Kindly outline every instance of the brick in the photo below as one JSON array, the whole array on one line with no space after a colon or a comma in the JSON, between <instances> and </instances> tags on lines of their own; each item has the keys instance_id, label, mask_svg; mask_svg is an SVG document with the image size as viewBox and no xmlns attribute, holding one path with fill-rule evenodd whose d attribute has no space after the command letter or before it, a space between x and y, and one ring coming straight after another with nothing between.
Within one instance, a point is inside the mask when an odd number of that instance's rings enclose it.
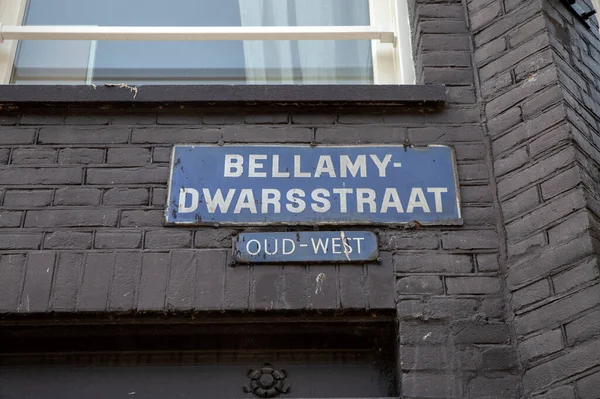
<instances>
[{"instance_id":1,"label":"brick","mask_svg":"<svg viewBox=\"0 0 600 399\"><path fill-rule=\"evenodd\" d=\"M462 5L438 4L419 4L418 8L417 13L420 17L425 19L432 18L442 18L445 20L457 19L461 21L464 19L464 10Z\"/></svg>"},{"instance_id":2,"label":"brick","mask_svg":"<svg viewBox=\"0 0 600 399\"><path fill-rule=\"evenodd\" d=\"M496 345L483 349L481 353L482 361L481 366L483 370L512 370L517 368L517 355L514 347L507 345Z\"/></svg>"},{"instance_id":3,"label":"brick","mask_svg":"<svg viewBox=\"0 0 600 399\"><path fill-rule=\"evenodd\" d=\"M226 284L228 288L235 291L228 293L228 298L227 307L240 309L247 308L248 302L248 271L246 267L236 267L234 272L227 264L227 252L223 250L209 250L205 251L196 251L196 261L194 264L195 276L195 294L193 308L199 311L218 310L224 309L225 291ZM230 271L233 273L227 273L228 279L226 283L226 271ZM242 272L239 274L237 269ZM245 281L245 288L243 285Z\"/></svg>"},{"instance_id":4,"label":"brick","mask_svg":"<svg viewBox=\"0 0 600 399\"><path fill-rule=\"evenodd\" d=\"M140 165L150 163L151 157L150 148L109 148L107 154L107 163L112 164Z\"/></svg>"},{"instance_id":5,"label":"brick","mask_svg":"<svg viewBox=\"0 0 600 399\"><path fill-rule=\"evenodd\" d=\"M380 264L372 264L366 265L367 276L366 283L366 293L368 297L369 309L395 309L395 299L392 254L384 251L379 253L382 260Z\"/></svg>"},{"instance_id":6,"label":"brick","mask_svg":"<svg viewBox=\"0 0 600 399\"><path fill-rule=\"evenodd\" d=\"M168 311L185 310L191 310L194 302L194 291L196 280L196 260L194 251L175 251L171 253L170 266L166 297L166 307Z\"/></svg>"},{"instance_id":7,"label":"brick","mask_svg":"<svg viewBox=\"0 0 600 399\"><path fill-rule=\"evenodd\" d=\"M463 397L463 381L457 376L453 374L436 374L420 372L420 373L410 372L412 373L402 373L402 378L401 383L403 395L410 397L443 398L456 398Z\"/></svg>"},{"instance_id":8,"label":"brick","mask_svg":"<svg viewBox=\"0 0 600 399\"><path fill-rule=\"evenodd\" d=\"M245 310L249 309L250 303L250 293L249 289L250 285L250 272L251 270L249 266L239 266L235 267L225 267L225 275L223 303L223 310ZM210 267L210 265L202 260L202 264L199 264L199 267ZM213 260L209 258L206 260Z\"/></svg>"},{"instance_id":9,"label":"brick","mask_svg":"<svg viewBox=\"0 0 600 399\"><path fill-rule=\"evenodd\" d=\"M600 385L600 373L595 373L581 379L576 382L577 390L581 399L597 399L598 395L598 388Z\"/></svg>"},{"instance_id":10,"label":"brick","mask_svg":"<svg viewBox=\"0 0 600 399\"><path fill-rule=\"evenodd\" d=\"M466 144L458 143L453 146L455 151L456 157L458 161L480 161L486 159L487 151L483 144Z\"/></svg>"},{"instance_id":11,"label":"brick","mask_svg":"<svg viewBox=\"0 0 600 399\"><path fill-rule=\"evenodd\" d=\"M308 269L302 265L284 265L282 271L281 280L280 306L285 309L292 310L300 310L308 308L307 296L308 284Z\"/></svg>"},{"instance_id":12,"label":"brick","mask_svg":"<svg viewBox=\"0 0 600 399\"><path fill-rule=\"evenodd\" d=\"M467 33L468 31L465 21L462 19L458 20L444 19L436 19L434 20L425 20L421 21L418 27L421 33Z\"/></svg>"},{"instance_id":13,"label":"brick","mask_svg":"<svg viewBox=\"0 0 600 399\"><path fill-rule=\"evenodd\" d=\"M110 121L109 113L105 110L90 110L82 108L76 109L78 108L71 108L67 110L65 120L65 124L84 125L108 125Z\"/></svg>"},{"instance_id":14,"label":"brick","mask_svg":"<svg viewBox=\"0 0 600 399\"><path fill-rule=\"evenodd\" d=\"M570 216L557 225L548 230L548 238L550 244L558 244L569 241L590 229L590 216L585 209Z\"/></svg>"},{"instance_id":15,"label":"brick","mask_svg":"<svg viewBox=\"0 0 600 399\"><path fill-rule=\"evenodd\" d=\"M562 244L550 246L536 251L529 250L527 256L512 264L507 277L507 283L510 288L544 276L562 267L573 263L587 256L592 254L594 250L590 241L585 237L583 238L573 239Z\"/></svg>"},{"instance_id":16,"label":"brick","mask_svg":"<svg viewBox=\"0 0 600 399\"><path fill-rule=\"evenodd\" d=\"M142 256L142 265L137 308L140 311L160 311L165 308L165 304L169 259L169 253L144 253Z\"/></svg>"},{"instance_id":17,"label":"brick","mask_svg":"<svg viewBox=\"0 0 600 399\"><path fill-rule=\"evenodd\" d=\"M494 140L493 145L494 154L500 154L513 148L526 141L531 139L544 132L549 130L555 125L564 121L565 115L564 107L557 106L533 118L528 120L523 124L519 124L517 128L502 136Z\"/></svg>"},{"instance_id":18,"label":"brick","mask_svg":"<svg viewBox=\"0 0 600 399\"><path fill-rule=\"evenodd\" d=\"M444 290L442 278L437 276L412 276L398 279L396 286L396 289L399 294L405 294L409 295L414 294L443 294Z\"/></svg>"},{"instance_id":19,"label":"brick","mask_svg":"<svg viewBox=\"0 0 600 399\"><path fill-rule=\"evenodd\" d=\"M496 136L500 133L505 131L519 123L523 121L521 107L512 107L506 111L488 120L487 124L488 130L491 135Z\"/></svg>"},{"instance_id":20,"label":"brick","mask_svg":"<svg viewBox=\"0 0 600 399\"><path fill-rule=\"evenodd\" d=\"M446 143L465 142L474 141L479 142L483 137L483 132L480 126L463 126L459 128L455 127L438 127L429 126L425 127L408 127L408 133L411 143L416 144Z\"/></svg>"},{"instance_id":21,"label":"brick","mask_svg":"<svg viewBox=\"0 0 600 399\"><path fill-rule=\"evenodd\" d=\"M23 279L25 272L25 256L20 254L9 255L0 255L0 274L2 277L0 280L0 313L15 313L18 307Z\"/></svg>"},{"instance_id":22,"label":"brick","mask_svg":"<svg viewBox=\"0 0 600 399\"><path fill-rule=\"evenodd\" d=\"M215 144L220 140L222 135L221 130L217 129L205 129L201 128L197 129L187 129L151 128L134 128L132 135L132 143L147 144L167 144L190 143L211 143Z\"/></svg>"},{"instance_id":23,"label":"brick","mask_svg":"<svg viewBox=\"0 0 600 399\"><path fill-rule=\"evenodd\" d=\"M489 99L497 95L505 89L513 84L513 77L509 71L499 74L482 83L481 88L482 94L485 99Z\"/></svg>"},{"instance_id":24,"label":"brick","mask_svg":"<svg viewBox=\"0 0 600 399\"><path fill-rule=\"evenodd\" d=\"M517 333L521 335L526 334L544 328L551 328L576 314L593 307L600 303L600 292L598 284L584 289L572 295L547 304L542 307L521 316L515 317L515 325Z\"/></svg>"},{"instance_id":25,"label":"brick","mask_svg":"<svg viewBox=\"0 0 600 399\"><path fill-rule=\"evenodd\" d=\"M469 388L470 398L517 398L519 394L518 389L518 377L513 375L505 374L506 375L482 376L478 376L469 382Z\"/></svg>"},{"instance_id":26,"label":"brick","mask_svg":"<svg viewBox=\"0 0 600 399\"><path fill-rule=\"evenodd\" d=\"M541 184L542 196L545 201L557 195L567 191L576 186L581 182L581 180L578 167L574 167L565 171L546 181Z\"/></svg>"},{"instance_id":27,"label":"brick","mask_svg":"<svg viewBox=\"0 0 600 399\"><path fill-rule=\"evenodd\" d=\"M116 227L118 216L118 211L107 209L81 209L76 212L69 210L56 210L49 209L45 210L33 210L28 212L25 219L24 227L47 227L51 228L62 227Z\"/></svg>"},{"instance_id":28,"label":"brick","mask_svg":"<svg viewBox=\"0 0 600 399\"><path fill-rule=\"evenodd\" d=\"M23 313L39 313L48 311L51 290L52 278L54 274L54 270L55 254L51 252L33 252L28 254L27 261L27 266L23 290L19 311Z\"/></svg>"},{"instance_id":29,"label":"brick","mask_svg":"<svg viewBox=\"0 0 600 399\"><path fill-rule=\"evenodd\" d=\"M427 306L425 311L428 317L434 319L448 319L457 320L457 319L473 317L477 313L478 302L474 299L442 298L432 298L427 302Z\"/></svg>"},{"instance_id":30,"label":"brick","mask_svg":"<svg viewBox=\"0 0 600 399\"><path fill-rule=\"evenodd\" d=\"M476 324L472 323L461 323L453 326L452 336L454 344L505 344L510 342L510 338L508 325L501 323Z\"/></svg>"},{"instance_id":31,"label":"brick","mask_svg":"<svg viewBox=\"0 0 600 399\"><path fill-rule=\"evenodd\" d=\"M586 314L570 323L566 324L565 328L567 341L570 346L583 341L600 336L600 310L594 310L591 312Z\"/></svg>"},{"instance_id":32,"label":"brick","mask_svg":"<svg viewBox=\"0 0 600 399\"><path fill-rule=\"evenodd\" d=\"M492 277L448 277L446 280L447 292L449 295L464 294L473 294L477 295L486 294L493 294L499 292L501 284L501 282L498 278Z\"/></svg>"},{"instance_id":33,"label":"brick","mask_svg":"<svg viewBox=\"0 0 600 399\"><path fill-rule=\"evenodd\" d=\"M498 254L478 254L476 257L477 261L478 269L481 272L495 272L499 270Z\"/></svg>"},{"instance_id":34,"label":"brick","mask_svg":"<svg viewBox=\"0 0 600 399\"><path fill-rule=\"evenodd\" d=\"M483 230L479 231L453 231L443 232L441 236L442 240L442 247L446 249L482 249L497 248L499 243L497 233L491 230Z\"/></svg>"},{"instance_id":35,"label":"brick","mask_svg":"<svg viewBox=\"0 0 600 399\"><path fill-rule=\"evenodd\" d=\"M191 111L189 110L185 111L180 109L175 112L172 110L163 111L159 111L157 118L157 125L201 125L201 115L195 111Z\"/></svg>"},{"instance_id":36,"label":"brick","mask_svg":"<svg viewBox=\"0 0 600 399\"><path fill-rule=\"evenodd\" d=\"M172 147L156 147L153 149L152 158L152 163L169 163L171 159L172 153Z\"/></svg>"},{"instance_id":37,"label":"brick","mask_svg":"<svg viewBox=\"0 0 600 399\"><path fill-rule=\"evenodd\" d=\"M571 386L563 386L556 388L552 389L543 394L538 396L536 395L533 399L576 399L574 388Z\"/></svg>"},{"instance_id":38,"label":"brick","mask_svg":"<svg viewBox=\"0 0 600 399\"><path fill-rule=\"evenodd\" d=\"M433 252L422 252L417 254L409 253L398 253L394 257L394 270L397 272L407 273L422 272L447 273L468 273L472 272L473 268L472 260L470 255L446 254L441 254Z\"/></svg>"},{"instance_id":39,"label":"brick","mask_svg":"<svg viewBox=\"0 0 600 399\"><path fill-rule=\"evenodd\" d=\"M276 267L272 268L254 268L252 276L252 282L250 298L250 310L267 311L281 308L279 301L280 296L283 290L283 281L280 267Z\"/></svg>"},{"instance_id":40,"label":"brick","mask_svg":"<svg viewBox=\"0 0 600 399\"><path fill-rule=\"evenodd\" d=\"M100 198L102 193L100 189L73 187L68 188L62 188L57 190L55 194L54 203L55 205L66 206L92 206L100 204Z\"/></svg>"},{"instance_id":41,"label":"brick","mask_svg":"<svg viewBox=\"0 0 600 399\"><path fill-rule=\"evenodd\" d=\"M20 227L23 214L23 212L17 211L12 211L2 210L0 213L0 228L11 227Z\"/></svg>"},{"instance_id":42,"label":"brick","mask_svg":"<svg viewBox=\"0 0 600 399\"><path fill-rule=\"evenodd\" d=\"M289 121L289 115L286 113L252 113L245 116L244 122L248 124L287 124Z\"/></svg>"},{"instance_id":43,"label":"brick","mask_svg":"<svg viewBox=\"0 0 600 399\"><path fill-rule=\"evenodd\" d=\"M516 82L521 82L551 64L554 63L553 52L550 48L546 50L540 51L524 59L514 66L513 73L514 73ZM561 73L559 70L558 76L561 77ZM553 42L552 38L550 38L551 45ZM564 83L564 79L559 79Z\"/></svg>"},{"instance_id":44,"label":"brick","mask_svg":"<svg viewBox=\"0 0 600 399\"><path fill-rule=\"evenodd\" d=\"M438 249L440 245L440 239L439 232L435 231L416 231L394 230L386 230L379 233L379 242L382 249L389 250L399 249L408 250Z\"/></svg>"},{"instance_id":45,"label":"brick","mask_svg":"<svg viewBox=\"0 0 600 399\"><path fill-rule=\"evenodd\" d=\"M52 202L53 192L52 190L7 190L4 197L4 207L11 207L26 208L35 207L43 207L48 206Z\"/></svg>"},{"instance_id":46,"label":"brick","mask_svg":"<svg viewBox=\"0 0 600 399\"><path fill-rule=\"evenodd\" d=\"M44 240L44 249L87 249L91 248L92 234L93 233L68 231L58 231L51 233L47 233Z\"/></svg>"},{"instance_id":47,"label":"brick","mask_svg":"<svg viewBox=\"0 0 600 399\"><path fill-rule=\"evenodd\" d=\"M473 84L473 71L469 68L439 67L425 67L423 70L423 77L428 84L437 84L460 85L468 85Z\"/></svg>"},{"instance_id":48,"label":"brick","mask_svg":"<svg viewBox=\"0 0 600 399\"><path fill-rule=\"evenodd\" d=\"M523 307L549 297L551 292L549 283L547 279L545 279L515 291L512 295L511 304L515 310L517 310Z\"/></svg>"},{"instance_id":49,"label":"brick","mask_svg":"<svg viewBox=\"0 0 600 399\"><path fill-rule=\"evenodd\" d=\"M418 345L427 345L442 344L448 341L449 333L449 325L430 322L412 322L400 322L399 327L399 339L400 344L405 345L415 344Z\"/></svg>"},{"instance_id":50,"label":"brick","mask_svg":"<svg viewBox=\"0 0 600 399\"><path fill-rule=\"evenodd\" d=\"M41 110L35 110L36 113L26 114L22 114L19 121L19 125L59 125L63 124L64 120L64 112L58 109L49 111L45 109Z\"/></svg>"},{"instance_id":51,"label":"brick","mask_svg":"<svg viewBox=\"0 0 600 399\"><path fill-rule=\"evenodd\" d=\"M438 67L445 66L450 67L454 66L459 67L471 67L471 55L469 52L455 51L439 51L441 52L427 53L422 54L422 62L424 66Z\"/></svg>"},{"instance_id":52,"label":"brick","mask_svg":"<svg viewBox=\"0 0 600 399\"><path fill-rule=\"evenodd\" d=\"M356 144L381 143L402 143L404 140L404 130L400 128L382 127L357 128L351 127L345 127L343 128L317 128L316 133L316 141L320 143L331 144L341 144L350 142Z\"/></svg>"},{"instance_id":53,"label":"brick","mask_svg":"<svg viewBox=\"0 0 600 399\"><path fill-rule=\"evenodd\" d=\"M516 217L531 211L535 207L540 204L540 201L537 187L532 187L510 199L502 201L501 205L505 219L510 220Z\"/></svg>"},{"instance_id":54,"label":"brick","mask_svg":"<svg viewBox=\"0 0 600 399\"><path fill-rule=\"evenodd\" d=\"M423 318L425 313L425 303L420 300L406 299L400 297L397 302L396 307L396 315L399 320Z\"/></svg>"},{"instance_id":55,"label":"brick","mask_svg":"<svg viewBox=\"0 0 600 399\"><path fill-rule=\"evenodd\" d=\"M504 318L505 312L505 302L503 298L483 298L481 302L481 306L478 313L489 319L496 319L500 320Z\"/></svg>"},{"instance_id":56,"label":"brick","mask_svg":"<svg viewBox=\"0 0 600 399\"><path fill-rule=\"evenodd\" d=\"M527 149L524 147L507 154L504 158L497 158L494 163L494 169L496 173L496 176L500 177L521 167L529 162L529 155Z\"/></svg>"},{"instance_id":57,"label":"brick","mask_svg":"<svg viewBox=\"0 0 600 399\"><path fill-rule=\"evenodd\" d=\"M192 239L192 231L159 230L156 231L149 231L146 233L144 247L147 249L158 249L181 248L186 248L191 247Z\"/></svg>"},{"instance_id":58,"label":"brick","mask_svg":"<svg viewBox=\"0 0 600 399\"><path fill-rule=\"evenodd\" d=\"M492 202L492 196L490 187L486 185L480 186L469 186L461 185L460 190L460 195L462 204L487 204Z\"/></svg>"},{"instance_id":59,"label":"brick","mask_svg":"<svg viewBox=\"0 0 600 399\"><path fill-rule=\"evenodd\" d=\"M34 185L81 184L82 180L82 172L81 168L74 167L70 168L28 168L4 167L0 169L0 185Z\"/></svg>"},{"instance_id":60,"label":"brick","mask_svg":"<svg viewBox=\"0 0 600 399\"><path fill-rule=\"evenodd\" d=\"M596 258L588 260L581 264L567 271L557 275L552 278L554 287L557 293L561 293L572 289L580 285L596 279L598 276L598 262Z\"/></svg>"},{"instance_id":61,"label":"brick","mask_svg":"<svg viewBox=\"0 0 600 399\"><path fill-rule=\"evenodd\" d=\"M25 128L7 127L2 127L0 130L0 145L14 145L33 144L35 139L35 135L36 129Z\"/></svg>"},{"instance_id":62,"label":"brick","mask_svg":"<svg viewBox=\"0 0 600 399\"><path fill-rule=\"evenodd\" d=\"M337 281L337 275L336 270L328 266L318 265L310 265L308 280L308 301L309 309L315 310L336 309L340 308L339 299L339 284Z\"/></svg>"},{"instance_id":63,"label":"brick","mask_svg":"<svg viewBox=\"0 0 600 399\"><path fill-rule=\"evenodd\" d=\"M1 148L0 151L0 164L7 164L10 156L10 149L8 148Z\"/></svg>"},{"instance_id":64,"label":"brick","mask_svg":"<svg viewBox=\"0 0 600 399\"><path fill-rule=\"evenodd\" d=\"M152 200L152 205L155 206L159 206L163 207L166 203L167 199L167 190L163 188L154 188L153 187L151 196Z\"/></svg>"},{"instance_id":65,"label":"brick","mask_svg":"<svg viewBox=\"0 0 600 399\"><path fill-rule=\"evenodd\" d=\"M107 190L104 194L103 201L104 205L112 206L113 205L117 206L130 205L148 205L149 197L148 189L144 188L124 188L118 187Z\"/></svg>"},{"instance_id":66,"label":"brick","mask_svg":"<svg viewBox=\"0 0 600 399\"><path fill-rule=\"evenodd\" d=\"M403 345L400 347L401 359L400 366L401 370L477 370L481 363L481 356L479 352L476 348L470 347L459 350L454 348L443 346L409 346Z\"/></svg>"},{"instance_id":67,"label":"brick","mask_svg":"<svg viewBox=\"0 0 600 399\"><path fill-rule=\"evenodd\" d=\"M60 127L44 127L40 130L38 140L39 144L121 144L129 142L130 129L125 127L121 128L114 127L110 128L87 128L62 126Z\"/></svg>"},{"instance_id":68,"label":"brick","mask_svg":"<svg viewBox=\"0 0 600 399\"><path fill-rule=\"evenodd\" d=\"M510 241L516 241L554 222L559 219L584 207L585 205L585 199L580 191L573 191L573 192L558 198L550 202L546 202L540 207L536 209L516 220L511 222L506 225L506 230Z\"/></svg>"},{"instance_id":69,"label":"brick","mask_svg":"<svg viewBox=\"0 0 600 399\"><path fill-rule=\"evenodd\" d=\"M86 180L88 184L102 184L106 185L121 184L155 184L153 183L164 184L168 181L169 168L165 167L147 166L149 167L129 168L92 168L87 170L87 176Z\"/></svg>"},{"instance_id":70,"label":"brick","mask_svg":"<svg viewBox=\"0 0 600 399\"><path fill-rule=\"evenodd\" d=\"M336 120L336 114L332 112L328 112L310 111L294 110L291 116L291 124L323 125L334 124Z\"/></svg>"},{"instance_id":71,"label":"brick","mask_svg":"<svg viewBox=\"0 0 600 399\"><path fill-rule=\"evenodd\" d=\"M137 299L140 276L142 254L133 252L115 253L114 273L110 290L108 308L111 311L124 311L133 310L136 303Z\"/></svg>"},{"instance_id":72,"label":"brick","mask_svg":"<svg viewBox=\"0 0 600 399\"><path fill-rule=\"evenodd\" d=\"M457 34L423 34L422 37L421 49L423 53L430 51L469 51L470 49L469 36Z\"/></svg>"},{"instance_id":73,"label":"brick","mask_svg":"<svg viewBox=\"0 0 600 399\"><path fill-rule=\"evenodd\" d=\"M107 231L97 232L95 236L95 242L94 247L98 249L137 249L141 247L142 239L142 232L137 231L112 230L114 231Z\"/></svg>"},{"instance_id":74,"label":"brick","mask_svg":"<svg viewBox=\"0 0 600 399\"><path fill-rule=\"evenodd\" d=\"M484 8L471 14L470 16L471 24L471 29L475 31L480 29L491 22L501 14L502 10L501 4L497 1L492 3Z\"/></svg>"},{"instance_id":75,"label":"brick","mask_svg":"<svg viewBox=\"0 0 600 399\"><path fill-rule=\"evenodd\" d=\"M79 296L78 307L78 311L92 311L101 312L106 311L111 280L113 273L115 255L112 253L89 253L86 258L85 267L82 284L81 292Z\"/></svg>"},{"instance_id":76,"label":"brick","mask_svg":"<svg viewBox=\"0 0 600 399\"><path fill-rule=\"evenodd\" d=\"M83 270L84 254L80 253L61 253L58 258L53 281L52 294L50 302L50 310L57 312L71 312L76 310L78 296Z\"/></svg>"},{"instance_id":77,"label":"brick","mask_svg":"<svg viewBox=\"0 0 600 399\"><path fill-rule=\"evenodd\" d=\"M559 85L554 85L537 94L526 101L522 105L522 109L524 117L528 117L537 113L555 104L563 99L562 90Z\"/></svg>"},{"instance_id":78,"label":"brick","mask_svg":"<svg viewBox=\"0 0 600 399\"><path fill-rule=\"evenodd\" d=\"M512 13L509 18L503 18L499 20L475 35L475 45L478 47L487 42L507 32L516 26L528 20L534 14L540 12L542 5L540 0L533 0L529 2L517 12Z\"/></svg>"},{"instance_id":79,"label":"brick","mask_svg":"<svg viewBox=\"0 0 600 399\"><path fill-rule=\"evenodd\" d=\"M113 115L109 115L111 125L152 125L156 124L157 120L157 116L153 109L148 112L140 110L119 109L118 114Z\"/></svg>"},{"instance_id":80,"label":"brick","mask_svg":"<svg viewBox=\"0 0 600 399\"><path fill-rule=\"evenodd\" d=\"M462 183L467 182L484 181L488 179L488 170L486 165L480 164L462 164L458 166L458 173L461 185Z\"/></svg>"},{"instance_id":81,"label":"brick","mask_svg":"<svg viewBox=\"0 0 600 399\"><path fill-rule=\"evenodd\" d=\"M451 87L446 87L446 92L447 100L448 104L471 104L476 102L476 98L473 87L465 87L457 86Z\"/></svg>"},{"instance_id":82,"label":"brick","mask_svg":"<svg viewBox=\"0 0 600 399\"><path fill-rule=\"evenodd\" d=\"M519 351L523 360L527 361L531 361L537 358L551 354L561 350L564 346L563 343L562 334L560 329L554 329L540 334L521 342L519 345Z\"/></svg>"},{"instance_id":83,"label":"brick","mask_svg":"<svg viewBox=\"0 0 600 399\"><path fill-rule=\"evenodd\" d=\"M358 266L356 267L344 268L340 268L337 279L339 280L340 302L340 307L344 309L368 309L368 299L365 291L366 281L366 276L362 267Z\"/></svg>"},{"instance_id":84,"label":"brick","mask_svg":"<svg viewBox=\"0 0 600 399\"><path fill-rule=\"evenodd\" d=\"M543 16L539 16L517 28L509 32L507 36L510 46L514 47L527 40L541 33L546 27L546 22Z\"/></svg>"},{"instance_id":85,"label":"brick","mask_svg":"<svg viewBox=\"0 0 600 399\"><path fill-rule=\"evenodd\" d=\"M42 149L18 148L13 150L11 161L12 164L51 164L55 163L56 155L56 149Z\"/></svg>"},{"instance_id":86,"label":"brick","mask_svg":"<svg viewBox=\"0 0 600 399\"><path fill-rule=\"evenodd\" d=\"M5 230L0 233L0 249L10 250L23 249L39 249L41 244L42 238L42 233L20 233L10 232Z\"/></svg>"},{"instance_id":87,"label":"brick","mask_svg":"<svg viewBox=\"0 0 600 399\"><path fill-rule=\"evenodd\" d=\"M519 85L512 88L505 93L489 101L486 105L486 113L489 117L497 115L508 109L525 98L531 95L537 91L547 86L555 83L558 79L557 70L553 67L549 67L544 70L534 73ZM496 64L493 61L490 65Z\"/></svg>"},{"instance_id":88,"label":"brick","mask_svg":"<svg viewBox=\"0 0 600 399\"><path fill-rule=\"evenodd\" d=\"M67 148L59 151L59 155L58 162L61 164L101 164L104 162L105 150L103 149L81 148Z\"/></svg>"},{"instance_id":89,"label":"brick","mask_svg":"<svg viewBox=\"0 0 600 399\"><path fill-rule=\"evenodd\" d=\"M159 227L163 225L165 221L164 214L163 210L134 210L132 211L123 211L121 216L121 220L120 227Z\"/></svg>"},{"instance_id":90,"label":"brick","mask_svg":"<svg viewBox=\"0 0 600 399\"><path fill-rule=\"evenodd\" d=\"M232 231L227 229L219 228L197 228L195 235L195 247L200 248L230 248L232 244L231 245L231 241Z\"/></svg>"},{"instance_id":91,"label":"brick","mask_svg":"<svg viewBox=\"0 0 600 399\"><path fill-rule=\"evenodd\" d=\"M498 188L501 198L505 198L515 191L534 183L541 179L545 178L554 171L565 167L574 161L574 154L572 148L566 148L558 153L528 166L515 173L508 175L498 182Z\"/></svg>"},{"instance_id":92,"label":"brick","mask_svg":"<svg viewBox=\"0 0 600 399\"><path fill-rule=\"evenodd\" d=\"M507 49L506 40L504 37L500 37L476 49L474 53L475 61L479 66L485 61L503 52Z\"/></svg>"},{"instance_id":93,"label":"brick","mask_svg":"<svg viewBox=\"0 0 600 399\"><path fill-rule=\"evenodd\" d=\"M525 392L529 393L534 389L539 389L550 385L555 382L568 377L592 367L597 366L600 361L600 339L577 347L561 356L541 364L526 371L523 377L523 384Z\"/></svg>"}]
</instances>

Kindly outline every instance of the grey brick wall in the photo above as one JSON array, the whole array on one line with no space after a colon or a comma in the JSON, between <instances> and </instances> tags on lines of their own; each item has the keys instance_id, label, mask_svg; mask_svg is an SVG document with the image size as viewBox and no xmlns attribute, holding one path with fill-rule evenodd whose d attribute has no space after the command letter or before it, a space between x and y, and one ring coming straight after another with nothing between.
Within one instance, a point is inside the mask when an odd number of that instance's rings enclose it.
<instances>
[{"instance_id":1,"label":"grey brick wall","mask_svg":"<svg viewBox=\"0 0 600 399\"><path fill-rule=\"evenodd\" d=\"M362 311L397 310L401 398L595 398L600 380L600 292L597 261L600 211L599 168L600 39L596 30L588 30L557 0L408 0L418 83L445 83L449 100L444 109L412 109L384 106L235 106L168 105L164 106L24 106L4 112L0 120L0 311L4 319L54 312L65 318L79 313L179 313L208 318L211 312L258 312L266 317L274 311ZM383 263L354 266L343 265L229 266L232 229L209 227L162 227L170 151L174 143L287 143L348 144L375 143L450 144L456 149L464 226L377 230ZM314 290L319 273L327 275L321 290Z\"/></svg>"}]
</instances>

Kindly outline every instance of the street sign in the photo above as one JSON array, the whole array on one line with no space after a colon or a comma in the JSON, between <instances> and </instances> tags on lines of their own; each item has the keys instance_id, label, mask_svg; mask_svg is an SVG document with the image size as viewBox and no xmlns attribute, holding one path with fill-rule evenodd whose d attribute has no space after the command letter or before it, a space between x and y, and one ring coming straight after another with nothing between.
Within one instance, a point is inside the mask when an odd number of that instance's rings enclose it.
<instances>
[{"instance_id":1,"label":"street sign","mask_svg":"<svg viewBox=\"0 0 600 399\"><path fill-rule=\"evenodd\" d=\"M343 263L376 261L378 257L377 239L374 233L365 231L327 231L325 232L301 232L241 233L233 238L233 252L235 262L246 263L326 262Z\"/></svg>"},{"instance_id":2,"label":"street sign","mask_svg":"<svg viewBox=\"0 0 600 399\"><path fill-rule=\"evenodd\" d=\"M173 150L166 220L168 224L289 225L343 224L350 225L419 223L425 225L462 224L454 152L447 146L412 147L396 146L345 146L251 145L176 145Z\"/></svg>"}]
</instances>

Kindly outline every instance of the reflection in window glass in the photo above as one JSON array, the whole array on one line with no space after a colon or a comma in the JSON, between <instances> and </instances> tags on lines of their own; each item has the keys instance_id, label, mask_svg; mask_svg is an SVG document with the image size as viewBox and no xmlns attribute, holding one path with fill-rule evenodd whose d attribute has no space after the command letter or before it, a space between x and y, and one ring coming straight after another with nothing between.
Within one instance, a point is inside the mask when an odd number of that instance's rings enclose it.
<instances>
[{"instance_id":1,"label":"reflection in window glass","mask_svg":"<svg viewBox=\"0 0 600 399\"><path fill-rule=\"evenodd\" d=\"M96 41L76 41L22 41L19 45L11 83L24 84L97 84L120 82L135 84L367 84L374 83L370 41ZM162 0L29 0L23 25L149 26L304 26L369 25L368 0L171 0L167 2Z\"/></svg>"}]
</instances>

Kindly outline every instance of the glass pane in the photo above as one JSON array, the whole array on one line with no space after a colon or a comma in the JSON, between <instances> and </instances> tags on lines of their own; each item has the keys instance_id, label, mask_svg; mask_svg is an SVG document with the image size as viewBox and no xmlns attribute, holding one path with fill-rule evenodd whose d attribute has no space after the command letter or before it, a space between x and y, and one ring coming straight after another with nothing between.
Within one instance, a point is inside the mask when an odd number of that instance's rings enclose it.
<instances>
[{"instance_id":1,"label":"glass pane","mask_svg":"<svg viewBox=\"0 0 600 399\"><path fill-rule=\"evenodd\" d=\"M22 41L19 46L11 83L24 84L91 84L117 83L140 84L356 84L373 83L370 41L91 41ZM369 25L368 0L169 0L102 0L29 0L24 25L144 26L310 26Z\"/></svg>"}]
</instances>

